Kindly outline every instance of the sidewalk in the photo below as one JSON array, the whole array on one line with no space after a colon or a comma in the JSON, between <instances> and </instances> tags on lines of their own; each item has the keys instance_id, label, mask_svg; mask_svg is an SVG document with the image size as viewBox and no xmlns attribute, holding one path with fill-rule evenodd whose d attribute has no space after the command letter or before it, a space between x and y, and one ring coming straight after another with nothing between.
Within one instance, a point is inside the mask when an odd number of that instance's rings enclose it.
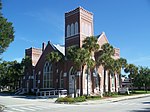
<instances>
[{"instance_id":1,"label":"sidewalk","mask_svg":"<svg viewBox=\"0 0 150 112\"><path fill-rule=\"evenodd\" d=\"M113 98L108 98L97 100L89 100L85 102L74 103L78 105L83 105L96 104L101 104L113 102L116 102L124 100L128 100L133 99L146 97L150 97L150 94L142 94L138 95L126 96L125 96Z\"/></svg>"}]
</instances>

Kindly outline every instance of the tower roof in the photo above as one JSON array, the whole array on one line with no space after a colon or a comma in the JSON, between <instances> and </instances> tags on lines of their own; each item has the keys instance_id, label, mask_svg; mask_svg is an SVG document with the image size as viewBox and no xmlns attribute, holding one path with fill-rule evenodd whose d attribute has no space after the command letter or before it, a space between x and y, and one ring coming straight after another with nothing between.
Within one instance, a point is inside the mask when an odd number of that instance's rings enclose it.
<instances>
[{"instance_id":1,"label":"tower roof","mask_svg":"<svg viewBox=\"0 0 150 112\"><path fill-rule=\"evenodd\" d=\"M65 13L65 15L68 15L69 14L78 12L83 11L88 14L93 15L93 13L88 11L89 10L84 9L84 8L80 6L76 8Z\"/></svg>"}]
</instances>

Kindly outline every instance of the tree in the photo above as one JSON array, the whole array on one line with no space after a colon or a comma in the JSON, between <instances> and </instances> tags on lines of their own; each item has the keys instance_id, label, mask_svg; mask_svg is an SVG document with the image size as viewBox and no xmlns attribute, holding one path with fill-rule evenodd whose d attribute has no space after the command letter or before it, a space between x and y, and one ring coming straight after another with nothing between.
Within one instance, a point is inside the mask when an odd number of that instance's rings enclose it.
<instances>
[{"instance_id":1,"label":"tree","mask_svg":"<svg viewBox=\"0 0 150 112\"><path fill-rule=\"evenodd\" d=\"M9 75L12 85L13 83L13 88L14 90L18 89L20 85L20 81L23 74L23 69L21 63L18 63L17 61L14 61L10 62L10 64L8 70Z\"/></svg>"},{"instance_id":2,"label":"tree","mask_svg":"<svg viewBox=\"0 0 150 112\"><path fill-rule=\"evenodd\" d=\"M24 70L26 70L32 67L32 59L28 56L26 56L22 59L21 64Z\"/></svg>"},{"instance_id":3,"label":"tree","mask_svg":"<svg viewBox=\"0 0 150 112\"><path fill-rule=\"evenodd\" d=\"M9 45L14 39L14 29L11 22L8 22L6 18L4 18L1 11L2 7L2 4L0 0L0 55L6 50Z\"/></svg>"},{"instance_id":4,"label":"tree","mask_svg":"<svg viewBox=\"0 0 150 112\"><path fill-rule=\"evenodd\" d=\"M47 60L53 63L60 61L62 58L62 56L57 52L50 52L52 53L48 53L46 57Z\"/></svg>"},{"instance_id":5,"label":"tree","mask_svg":"<svg viewBox=\"0 0 150 112\"><path fill-rule=\"evenodd\" d=\"M144 67L140 66L139 69L139 73L137 77L135 77L134 85L137 86L137 85L141 87L145 86L144 87L146 92L147 92L147 89L150 85L150 69L148 67Z\"/></svg>"},{"instance_id":6,"label":"tree","mask_svg":"<svg viewBox=\"0 0 150 112\"><path fill-rule=\"evenodd\" d=\"M93 36L89 37L87 37L83 42L83 43L82 47L88 50L90 53L95 52L99 50L99 44L97 42L97 38ZM91 53L91 55L92 55L92 54Z\"/></svg>"},{"instance_id":7,"label":"tree","mask_svg":"<svg viewBox=\"0 0 150 112\"><path fill-rule=\"evenodd\" d=\"M61 53L57 51L53 51L49 53L46 55L46 60L50 62L51 62L52 68L54 70L58 70L58 63L62 58L62 54L59 54ZM58 85L57 83L57 87L58 89ZM54 68L55 66L56 68L57 69ZM58 77L58 75L56 76ZM58 79L59 79L60 78L58 78Z\"/></svg>"},{"instance_id":8,"label":"tree","mask_svg":"<svg viewBox=\"0 0 150 112\"><path fill-rule=\"evenodd\" d=\"M131 84L132 88L132 92L133 90L133 85L134 81L133 83L135 77L138 75L138 66L137 68L134 64L131 64L127 65L125 69L124 68L125 73L129 73L129 77L132 85Z\"/></svg>"},{"instance_id":9,"label":"tree","mask_svg":"<svg viewBox=\"0 0 150 112\"><path fill-rule=\"evenodd\" d=\"M128 65L127 65L125 69L124 68L125 73L129 73L129 77L130 79L133 78L133 79L137 76L138 72L138 66L137 68L134 64L130 64Z\"/></svg>"},{"instance_id":10,"label":"tree","mask_svg":"<svg viewBox=\"0 0 150 112\"><path fill-rule=\"evenodd\" d=\"M13 88L10 90L16 90L18 88L20 79L22 75L23 72L21 64L16 61L9 62L3 61L4 62L0 63L0 84L3 88L8 87Z\"/></svg>"},{"instance_id":11,"label":"tree","mask_svg":"<svg viewBox=\"0 0 150 112\"><path fill-rule=\"evenodd\" d=\"M81 83L79 84L81 84L80 89L81 93L80 91L80 95L84 94L83 93L82 89L83 90L82 84L83 76L83 70L85 65L87 65L87 63L90 58L90 54L86 49L77 47L69 47L67 50L67 59L73 62L75 66L74 66L76 70L77 73L77 70L81 70L81 75L80 79ZM74 94L77 94L75 92L74 90Z\"/></svg>"},{"instance_id":12,"label":"tree","mask_svg":"<svg viewBox=\"0 0 150 112\"><path fill-rule=\"evenodd\" d=\"M4 62L0 63L0 88L2 88L6 87L9 83L10 81L9 80L9 76L7 75L8 69L8 63L6 61L2 61Z\"/></svg>"},{"instance_id":13,"label":"tree","mask_svg":"<svg viewBox=\"0 0 150 112\"><path fill-rule=\"evenodd\" d=\"M109 76L112 70L113 71L112 69L114 68L112 67L114 62L114 59L113 61L112 57L114 54L114 50L113 46L112 46L108 43L105 44L103 44L100 51L99 50L99 55L97 61L97 65L99 65L97 66L102 65L104 69L104 92L106 92L106 84L105 86L106 82L106 71L109 70Z\"/></svg>"},{"instance_id":14,"label":"tree","mask_svg":"<svg viewBox=\"0 0 150 112\"><path fill-rule=\"evenodd\" d=\"M118 77L119 75L119 84L120 86L122 82L121 81L121 70L126 68L127 64L127 60L123 58L118 58L120 59L115 60L114 65L114 72L117 73Z\"/></svg>"},{"instance_id":15,"label":"tree","mask_svg":"<svg viewBox=\"0 0 150 112\"><path fill-rule=\"evenodd\" d=\"M90 57L88 58L87 65L88 72L87 77L87 95L89 95L88 90L88 76L90 75L91 77L91 68L93 68L96 63L95 60L94 55L96 51L98 51L100 46L99 45L97 42L97 38L93 36L89 37L87 37L83 42L83 43L82 47L85 49L90 53Z\"/></svg>"}]
</instances>

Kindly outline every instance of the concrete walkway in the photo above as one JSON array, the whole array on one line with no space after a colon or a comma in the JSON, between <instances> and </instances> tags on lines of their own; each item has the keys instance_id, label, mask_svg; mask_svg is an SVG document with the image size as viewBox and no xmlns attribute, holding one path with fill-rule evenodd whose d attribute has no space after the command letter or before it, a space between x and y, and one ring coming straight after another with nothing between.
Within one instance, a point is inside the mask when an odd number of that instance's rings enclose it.
<instances>
[{"instance_id":1,"label":"concrete walkway","mask_svg":"<svg viewBox=\"0 0 150 112\"><path fill-rule=\"evenodd\" d=\"M141 95L137 95L125 96L113 98L108 98L97 100L89 100L85 102L83 102L75 103L78 105L82 105L95 104L102 104L112 102L116 102L124 100L128 100L133 99L146 97L150 97L150 94L139 94Z\"/></svg>"}]
</instances>

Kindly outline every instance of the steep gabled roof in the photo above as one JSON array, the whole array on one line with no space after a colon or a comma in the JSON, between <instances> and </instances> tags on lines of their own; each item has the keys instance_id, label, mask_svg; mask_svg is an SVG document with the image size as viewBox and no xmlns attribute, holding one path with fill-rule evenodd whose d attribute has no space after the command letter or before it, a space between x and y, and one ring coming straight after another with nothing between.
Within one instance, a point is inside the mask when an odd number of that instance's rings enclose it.
<instances>
[{"instance_id":1,"label":"steep gabled roof","mask_svg":"<svg viewBox=\"0 0 150 112\"><path fill-rule=\"evenodd\" d=\"M64 45L54 44L50 42L49 43L53 48L54 50L58 51L65 56L65 49Z\"/></svg>"},{"instance_id":2,"label":"steep gabled roof","mask_svg":"<svg viewBox=\"0 0 150 112\"><path fill-rule=\"evenodd\" d=\"M104 38L107 42L108 44L109 42L106 36L105 32L102 32L101 34L97 36L98 40L98 41L102 38Z\"/></svg>"},{"instance_id":3,"label":"steep gabled roof","mask_svg":"<svg viewBox=\"0 0 150 112\"><path fill-rule=\"evenodd\" d=\"M98 39L98 44L101 46L106 43L110 43L109 42L104 32L103 32L99 35L95 37Z\"/></svg>"},{"instance_id":4,"label":"steep gabled roof","mask_svg":"<svg viewBox=\"0 0 150 112\"><path fill-rule=\"evenodd\" d=\"M57 50L59 50L65 57L65 49L64 45L55 44L57 45L53 44Z\"/></svg>"}]
</instances>

